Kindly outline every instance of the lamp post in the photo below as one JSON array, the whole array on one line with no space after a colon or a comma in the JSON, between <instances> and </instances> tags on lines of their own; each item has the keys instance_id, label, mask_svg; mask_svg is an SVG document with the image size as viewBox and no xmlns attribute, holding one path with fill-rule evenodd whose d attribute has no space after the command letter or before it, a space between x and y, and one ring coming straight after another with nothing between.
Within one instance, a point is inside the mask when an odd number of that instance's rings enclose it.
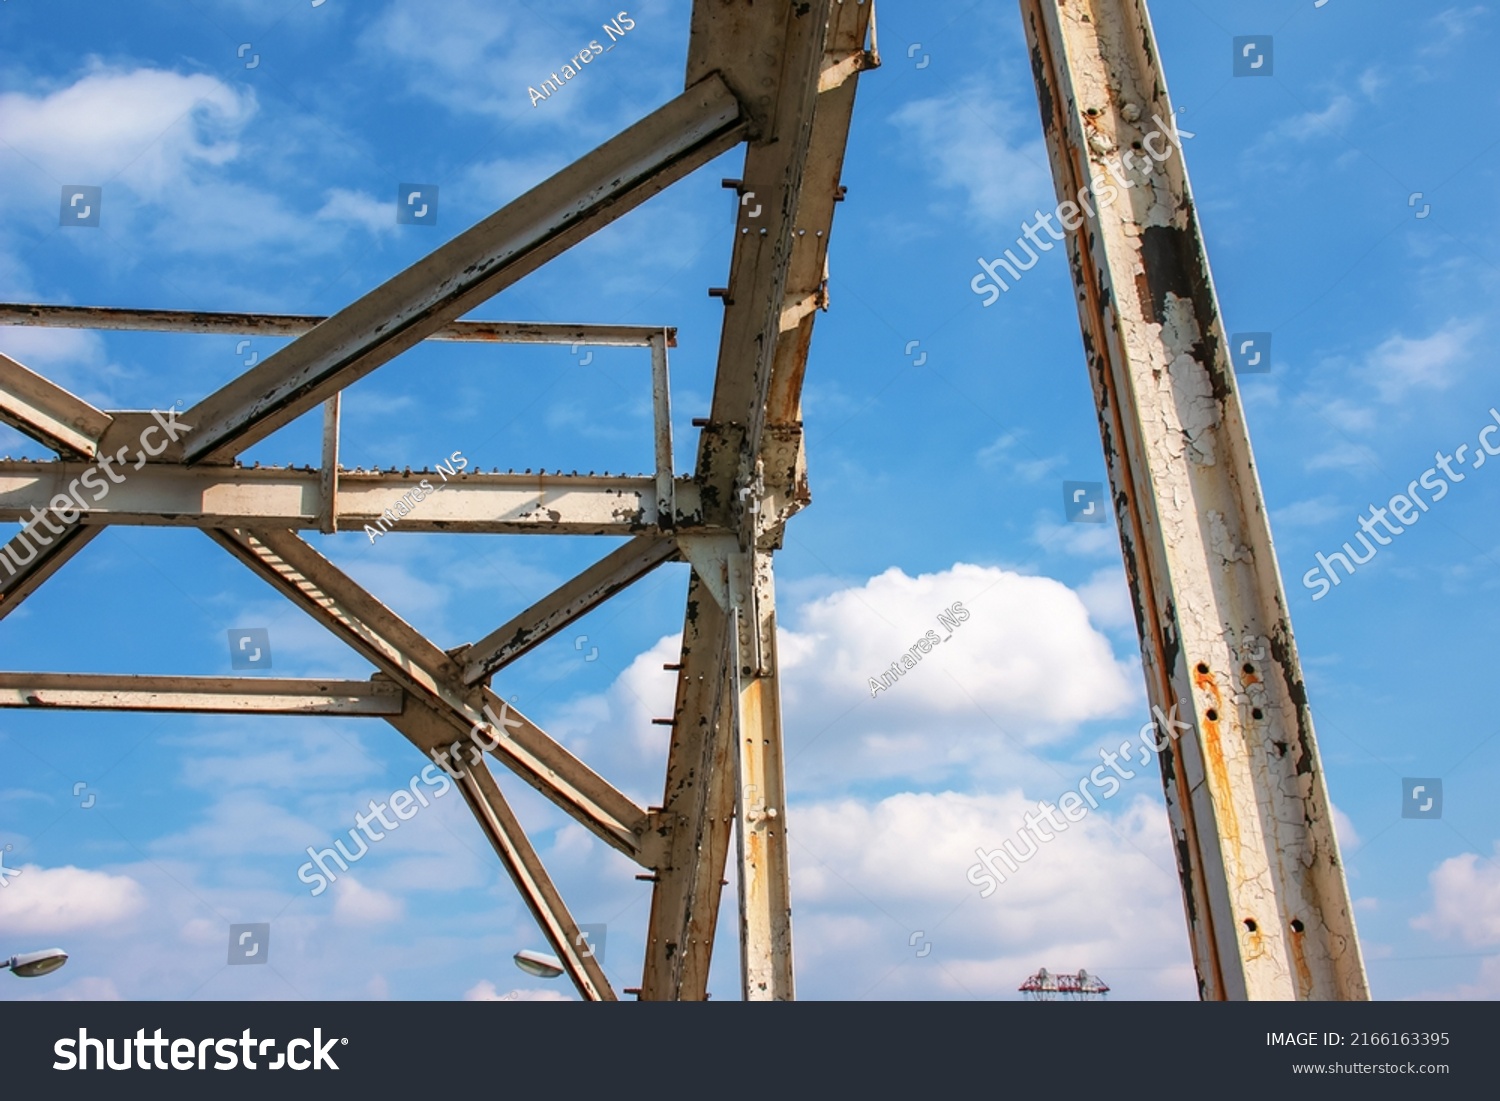
<instances>
[{"instance_id":1,"label":"lamp post","mask_svg":"<svg viewBox=\"0 0 1500 1101\"><path fill-rule=\"evenodd\" d=\"M60 949L55 948L12 956L3 965L14 974L24 978L41 977L57 970L63 966L69 958L66 952Z\"/></svg>"}]
</instances>

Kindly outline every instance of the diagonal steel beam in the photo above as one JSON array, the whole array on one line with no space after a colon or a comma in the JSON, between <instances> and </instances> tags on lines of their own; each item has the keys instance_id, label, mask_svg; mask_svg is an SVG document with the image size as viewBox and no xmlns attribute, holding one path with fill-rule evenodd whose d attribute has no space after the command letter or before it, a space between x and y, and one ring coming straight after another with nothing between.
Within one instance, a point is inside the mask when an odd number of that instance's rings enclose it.
<instances>
[{"instance_id":1,"label":"diagonal steel beam","mask_svg":"<svg viewBox=\"0 0 1500 1101\"><path fill-rule=\"evenodd\" d=\"M1369 993L1301 670L1222 320L1149 15L1143 0L1022 0L1021 6L1069 251L1087 360L1139 633L1149 697L1158 717L1161 766L1201 995L1204 999L1365 1000Z\"/></svg>"},{"instance_id":2,"label":"diagonal steel beam","mask_svg":"<svg viewBox=\"0 0 1500 1101\"><path fill-rule=\"evenodd\" d=\"M16 708L213 713L318 714L365 716L400 715L406 696L399 687L385 680L363 681L241 677L208 677L37 673L0 673L0 708Z\"/></svg>"},{"instance_id":3,"label":"diagonal steel beam","mask_svg":"<svg viewBox=\"0 0 1500 1101\"><path fill-rule=\"evenodd\" d=\"M113 420L109 415L25 367L10 357L0 354L0 420L18 429L66 457L93 458L100 440Z\"/></svg>"},{"instance_id":4,"label":"diagonal steel beam","mask_svg":"<svg viewBox=\"0 0 1500 1101\"><path fill-rule=\"evenodd\" d=\"M676 559L678 552L673 539L649 535L638 536L480 640L454 653L455 659L463 663L463 682L468 685L486 682L496 672L664 563Z\"/></svg>"},{"instance_id":5,"label":"diagonal steel beam","mask_svg":"<svg viewBox=\"0 0 1500 1101\"><path fill-rule=\"evenodd\" d=\"M584 952L584 938L482 758L449 771L456 774L456 785L581 996L589 1001L615 1001L617 996L593 952ZM448 728L444 717L419 704L387 720L423 751L431 752L444 746Z\"/></svg>"},{"instance_id":6,"label":"diagonal steel beam","mask_svg":"<svg viewBox=\"0 0 1500 1101\"><path fill-rule=\"evenodd\" d=\"M292 532L223 529L207 534L376 666L404 690L436 711L448 725L451 745L484 728L493 755L552 802L613 847L646 864L652 859L646 839L647 813L487 689L464 687L457 663Z\"/></svg>"},{"instance_id":7,"label":"diagonal steel beam","mask_svg":"<svg viewBox=\"0 0 1500 1101\"><path fill-rule=\"evenodd\" d=\"M332 317L195 406L182 418L195 429L186 438L183 455L189 462L225 461L404 351L739 142L748 126L738 100L718 76L710 74L661 108Z\"/></svg>"},{"instance_id":8,"label":"diagonal steel beam","mask_svg":"<svg viewBox=\"0 0 1500 1101\"><path fill-rule=\"evenodd\" d=\"M6 617L102 531L103 527L75 523L66 527L61 535L42 535L39 524L32 524L13 537L0 551L0 570L4 570L4 578L0 582L0 619Z\"/></svg>"}]
</instances>

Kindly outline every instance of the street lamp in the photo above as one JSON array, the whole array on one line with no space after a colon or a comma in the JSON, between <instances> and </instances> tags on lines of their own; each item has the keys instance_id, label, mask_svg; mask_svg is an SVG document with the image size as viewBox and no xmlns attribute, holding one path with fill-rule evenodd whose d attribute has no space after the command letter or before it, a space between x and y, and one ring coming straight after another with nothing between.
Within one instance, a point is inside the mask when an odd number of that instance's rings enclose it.
<instances>
[{"instance_id":1,"label":"street lamp","mask_svg":"<svg viewBox=\"0 0 1500 1101\"><path fill-rule=\"evenodd\" d=\"M61 968L68 960L68 955L61 949L54 948L41 951L22 954L10 957L3 965L14 974L20 977L27 978L44 976Z\"/></svg>"},{"instance_id":2,"label":"street lamp","mask_svg":"<svg viewBox=\"0 0 1500 1101\"><path fill-rule=\"evenodd\" d=\"M564 969L557 957L533 950L517 951L513 958L518 968L530 975L540 978L549 979L560 976Z\"/></svg>"}]
</instances>

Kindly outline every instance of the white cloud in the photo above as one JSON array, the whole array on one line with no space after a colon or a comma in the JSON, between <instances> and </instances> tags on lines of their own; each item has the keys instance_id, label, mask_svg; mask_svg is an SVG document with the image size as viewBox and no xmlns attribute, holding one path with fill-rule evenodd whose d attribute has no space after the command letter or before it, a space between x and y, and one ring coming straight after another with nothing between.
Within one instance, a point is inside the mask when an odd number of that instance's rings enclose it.
<instances>
[{"instance_id":1,"label":"white cloud","mask_svg":"<svg viewBox=\"0 0 1500 1101\"><path fill-rule=\"evenodd\" d=\"M0 893L0 929L13 936L49 935L83 929L112 926L140 912L145 907L145 892L134 878L68 866L49 868L29 864L21 866L19 875L7 879L7 886Z\"/></svg>"},{"instance_id":2,"label":"white cloud","mask_svg":"<svg viewBox=\"0 0 1500 1101\"><path fill-rule=\"evenodd\" d=\"M1305 141L1310 140L1326 140L1344 130L1354 116L1354 100L1349 95L1340 93L1333 96L1327 107L1320 110L1304 112L1277 126L1270 137L1275 140Z\"/></svg>"},{"instance_id":3,"label":"white cloud","mask_svg":"<svg viewBox=\"0 0 1500 1101\"><path fill-rule=\"evenodd\" d=\"M315 216L321 220L343 222L361 226L373 234L392 233L397 227L393 206L390 201L383 202L371 195L342 188L334 188L329 191L327 199Z\"/></svg>"},{"instance_id":4,"label":"white cloud","mask_svg":"<svg viewBox=\"0 0 1500 1101\"><path fill-rule=\"evenodd\" d=\"M502 995L491 980L482 980L464 993L463 1001L517 1001L540 1002L564 1002L576 1000L556 990L522 989L514 989Z\"/></svg>"},{"instance_id":5,"label":"white cloud","mask_svg":"<svg viewBox=\"0 0 1500 1101\"><path fill-rule=\"evenodd\" d=\"M1045 147L1033 103L1014 103L979 81L970 80L949 95L915 100L890 116L941 187L960 190L966 195L969 214L974 220L991 225L1014 225L1019 236L1021 220L1030 220L1036 207L1046 211L1055 207L1055 195Z\"/></svg>"},{"instance_id":6,"label":"white cloud","mask_svg":"<svg viewBox=\"0 0 1500 1101\"><path fill-rule=\"evenodd\" d=\"M1111 567L1100 570L1093 574L1087 582L1076 590L1094 622L1102 627L1118 629L1135 626L1135 616L1128 584L1122 567Z\"/></svg>"},{"instance_id":7,"label":"white cloud","mask_svg":"<svg viewBox=\"0 0 1500 1101\"><path fill-rule=\"evenodd\" d=\"M1457 938L1472 946L1500 946L1500 842L1496 842L1494 857L1486 858L1474 853L1465 853L1443 861L1428 877L1434 901L1429 911L1412 920L1412 926L1443 938Z\"/></svg>"},{"instance_id":8,"label":"white cloud","mask_svg":"<svg viewBox=\"0 0 1500 1101\"><path fill-rule=\"evenodd\" d=\"M791 833L800 986L815 996L1014 998L1020 982L1039 967L1096 972L1128 997L1189 998L1196 994L1164 809L1141 798L1110 816L1097 812L1058 835L986 899L967 878L977 848L997 848L1035 807L1017 791L994 795L900 793L873 803L849 798L798 808Z\"/></svg>"},{"instance_id":9,"label":"white cloud","mask_svg":"<svg viewBox=\"0 0 1500 1101\"><path fill-rule=\"evenodd\" d=\"M797 618L798 630L785 632L782 653L788 710L815 705L826 710L871 701L894 704L927 717L972 713L975 704L999 723L1032 730L1031 739L1041 740L1051 731L1117 713L1135 698L1107 640L1091 627L1083 601L1059 581L960 562L947 571L910 577L895 567L855 589L845 590L809 604ZM872 697L869 681L887 671L930 629L941 642L882 696ZM950 633L936 618L957 600L972 616Z\"/></svg>"},{"instance_id":10,"label":"white cloud","mask_svg":"<svg viewBox=\"0 0 1500 1101\"><path fill-rule=\"evenodd\" d=\"M1064 743L1085 723L1121 714L1142 698L1136 670L1115 659L1108 639L1093 626L1083 600L1059 581L960 562L947 570L912 577L894 568L860 585L842 588L796 609L782 606L779 646L788 757L801 798L816 790L844 790L857 779L896 778L907 784L976 783L993 776L1033 775L1042 767L1029 748ZM639 800L657 802L669 734L650 719L671 714L676 678L661 667L679 659L681 641L670 635L633 661L605 693L578 699L544 722L573 751ZM894 683L872 696L869 681L889 672L931 629L939 641ZM971 617L950 632L936 618L959 601Z\"/></svg>"},{"instance_id":11,"label":"white cloud","mask_svg":"<svg viewBox=\"0 0 1500 1101\"><path fill-rule=\"evenodd\" d=\"M1041 481L1066 462L1063 456L1041 457L1022 444L1018 433L1010 432L1001 436L977 453L976 459L980 466L986 469L1007 469L1023 482L1036 483ZM1024 448L1032 457L1024 459L1015 454L1017 446Z\"/></svg>"},{"instance_id":12,"label":"white cloud","mask_svg":"<svg viewBox=\"0 0 1500 1101\"><path fill-rule=\"evenodd\" d=\"M239 155L238 134L257 110L252 91L238 91L206 74L186 75L158 69L120 70L95 62L92 72L69 86L41 96L17 92L0 94L0 129L10 146L62 184L107 184L118 179L143 196L162 199L192 165L222 166Z\"/></svg>"},{"instance_id":13,"label":"white cloud","mask_svg":"<svg viewBox=\"0 0 1500 1101\"><path fill-rule=\"evenodd\" d=\"M1336 837L1342 853L1347 854L1361 846L1362 841L1352 821L1346 813L1336 806L1330 805L1335 828Z\"/></svg>"},{"instance_id":14,"label":"white cloud","mask_svg":"<svg viewBox=\"0 0 1500 1101\"><path fill-rule=\"evenodd\" d=\"M1423 389L1441 391L1450 387L1456 380L1458 370L1468 354L1470 345L1482 327L1476 321L1451 321L1427 337L1413 338L1398 334L1389 338L1377 347L1360 373L1375 387L1383 400L1394 403L1403 399L1411 392Z\"/></svg>"},{"instance_id":15,"label":"white cloud","mask_svg":"<svg viewBox=\"0 0 1500 1101\"><path fill-rule=\"evenodd\" d=\"M402 916L403 906L400 900L385 891L366 887L348 875L341 875L332 889L335 899L333 914L335 922L346 925L370 925L387 923L398 920Z\"/></svg>"}]
</instances>

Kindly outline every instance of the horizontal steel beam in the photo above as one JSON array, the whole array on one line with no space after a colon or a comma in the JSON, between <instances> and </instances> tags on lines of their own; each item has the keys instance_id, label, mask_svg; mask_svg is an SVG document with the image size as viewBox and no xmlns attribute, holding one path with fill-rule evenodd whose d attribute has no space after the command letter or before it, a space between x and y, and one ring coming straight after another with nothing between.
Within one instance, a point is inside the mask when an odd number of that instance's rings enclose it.
<instances>
[{"instance_id":1,"label":"horizontal steel beam","mask_svg":"<svg viewBox=\"0 0 1500 1101\"><path fill-rule=\"evenodd\" d=\"M738 143L747 127L738 100L719 76L710 74L675 99L374 290L199 403L183 419L195 428L181 446L188 462L226 461L485 301L556 256Z\"/></svg>"},{"instance_id":2,"label":"horizontal steel beam","mask_svg":"<svg viewBox=\"0 0 1500 1101\"><path fill-rule=\"evenodd\" d=\"M535 533L631 536L659 526L654 477L462 473L444 483L438 472L373 472L340 470L337 483L336 531L396 532ZM318 468L242 468L149 463L139 471L124 467L122 483L110 485L96 469L89 483L82 480L93 465L79 462L0 460L0 523L30 520L32 507L46 511L59 493L83 505L82 523L196 527L259 526L316 531L323 527L325 485ZM693 527L700 521L699 488L685 477L676 484L677 527ZM434 489L418 503L411 496L425 478ZM104 484L110 487L97 501L90 498ZM400 517L398 502L409 511Z\"/></svg>"},{"instance_id":3,"label":"horizontal steel beam","mask_svg":"<svg viewBox=\"0 0 1500 1101\"><path fill-rule=\"evenodd\" d=\"M390 682L339 680L37 673L0 673L0 708L24 708L99 711L143 711L209 713L324 714L363 716L400 715L406 694Z\"/></svg>"},{"instance_id":4,"label":"horizontal steel beam","mask_svg":"<svg viewBox=\"0 0 1500 1101\"><path fill-rule=\"evenodd\" d=\"M455 655L464 665L464 682L471 685L488 680L493 674L660 565L677 557L677 546L672 539L652 536L640 536L621 547L491 633Z\"/></svg>"},{"instance_id":5,"label":"horizontal steel beam","mask_svg":"<svg viewBox=\"0 0 1500 1101\"><path fill-rule=\"evenodd\" d=\"M0 303L0 326L30 326L92 330L162 332L268 337L299 337L327 320L327 316L49 305L22 303ZM649 347L652 337L666 331L669 346L676 346L676 327L474 320L448 322L424 338L437 341L637 347Z\"/></svg>"},{"instance_id":6,"label":"horizontal steel beam","mask_svg":"<svg viewBox=\"0 0 1500 1101\"><path fill-rule=\"evenodd\" d=\"M100 439L111 424L112 417L6 356L0 354L0 419L63 455L93 458Z\"/></svg>"}]
</instances>

